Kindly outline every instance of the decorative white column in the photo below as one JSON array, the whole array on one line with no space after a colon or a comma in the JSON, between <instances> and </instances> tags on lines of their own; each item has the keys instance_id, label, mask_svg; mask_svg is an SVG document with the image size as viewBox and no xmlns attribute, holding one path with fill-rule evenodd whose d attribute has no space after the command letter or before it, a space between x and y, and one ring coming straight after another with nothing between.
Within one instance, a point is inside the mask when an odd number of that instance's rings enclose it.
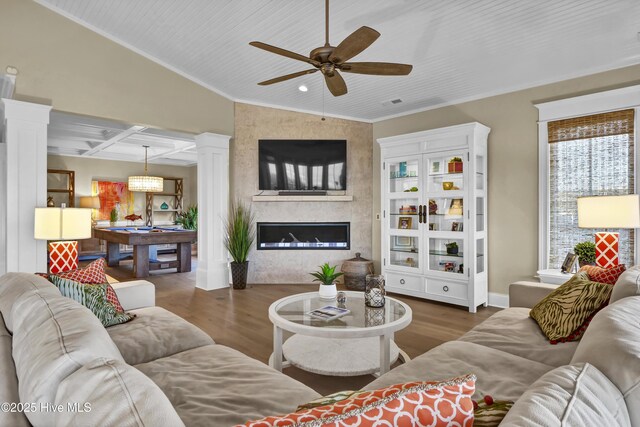
<instances>
[{"instance_id":1,"label":"decorative white column","mask_svg":"<svg viewBox=\"0 0 640 427\"><path fill-rule=\"evenodd\" d=\"M0 259L0 274L7 272L47 272L47 256L46 241L34 240L34 207L46 207L47 183L47 129L51 107L43 105L6 99L0 99L0 107L4 114L4 138L1 145L3 153L0 157L0 180L5 182L0 187L0 240Z\"/></svg>"},{"instance_id":2,"label":"decorative white column","mask_svg":"<svg viewBox=\"0 0 640 427\"><path fill-rule=\"evenodd\" d=\"M224 245L224 223L228 214L229 192L229 148L230 136L206 133L195 136L198 157L197 170L198 228L198 265L196 277L196 287L208 290L224 288L229 287L228 253Z\"/></svg>"}]
</instances>

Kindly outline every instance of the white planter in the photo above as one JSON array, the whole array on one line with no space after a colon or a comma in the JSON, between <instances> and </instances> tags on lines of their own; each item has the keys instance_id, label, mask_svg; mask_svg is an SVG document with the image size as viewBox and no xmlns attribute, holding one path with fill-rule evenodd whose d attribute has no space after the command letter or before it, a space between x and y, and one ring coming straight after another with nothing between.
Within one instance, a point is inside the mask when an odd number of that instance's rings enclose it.
<instances>
[{"instance_id":1,"label":"white planter","mask_svg":"<svg viewBox=\"0 0 640 427\"><path fill-rule=\"evenodd\" d=\"M337 296L337 288L335 283L331 285L327 285L321 284L319 286L319 295L321 299L331 300L336 298Z\"/></svg>"}]
</instances>

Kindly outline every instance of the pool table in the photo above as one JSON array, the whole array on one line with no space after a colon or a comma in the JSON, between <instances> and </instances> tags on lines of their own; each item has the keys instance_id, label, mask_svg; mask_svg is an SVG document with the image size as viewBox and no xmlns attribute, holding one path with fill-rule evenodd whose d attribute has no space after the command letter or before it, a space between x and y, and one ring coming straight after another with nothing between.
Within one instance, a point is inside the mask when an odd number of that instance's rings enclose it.
<instances>
[{"instance_id":1,"label":"pool table","mask_svg":"<svg viewBox=\"0 0 640 427\"><path fill-rule=\"evenodd\" d=\"M93 237L107 241L107 265L114 267L119 265L120 255L120 244L133 245L133 277L138 278L149 277L149 271L168 268L177 268L177 272L191 272L191 243L197 239L197 231L172 228L146 227L111 227L109 228L94 228ZM158 262L150 262L149 255L149 246L162 244L177 244L177 260Z\"/></svg>"}]
</instances>

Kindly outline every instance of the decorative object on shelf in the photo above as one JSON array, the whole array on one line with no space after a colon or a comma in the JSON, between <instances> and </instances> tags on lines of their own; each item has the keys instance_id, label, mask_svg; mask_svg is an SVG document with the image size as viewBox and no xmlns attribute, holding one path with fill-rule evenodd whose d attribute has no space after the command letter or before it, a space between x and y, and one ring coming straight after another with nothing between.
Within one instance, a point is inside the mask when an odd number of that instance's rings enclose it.
<instances>
[{"instance_id":1,"label":"decorative object on shelf","mask_svg":"<svg viewBox=\"0 0 640 427\"><path fill-rule=\"evenodd\" d=\"M144 145L145 152L144 165L144 175L134 176L130 176L128 179L128 187L129 191L144 192L162 192L164 187L163 178L155 176L148 176L148 169L147 158L149 145Z\"/></svg>"},{"instance_id":2,"label":"decorative object on shelf","mask_svg":"<svg viewBox=\"0 0 640 427\"><path fill-rule=\"evenodd\" d=\"M459 251L459 248L457 242L451 242L445 244L447 254L453 255L457 255Z\"/></svg>"},{"instance_id":3,"label":"decorative object on shelf","mask_svg":"<svg viewBox=\"0 0 640 427\"><path fill-rule=\"evenodd\" d=\"M640 227L640 195L634 194L615 196L597 196L581 197L577 198L578 228L584 228L631 229ZM618 252L619 242L619 232L599 232L595 234L596 258L596 265L605 268L615 267L619 262Z\"/></svg>"},{"instance_id":4,"label":"decorative object on shelf","mask_svg":"<svg viewBox=\"0 0 640 427\"><path fill-rule=\"evenodd\" d=\"M448 173L462 173L463 171L463 162L461 158L459 157L454 157L449 160L448 165Z\"/></svg>"},{"instance_id":5,"label":"decorative object on shelf","mask_svg":"<svg viewBox=\"0 0 640 427\"><path fill-rule=\"evenodd\" d=\"M403 191L406 192L417 192L419 191L418 187L414 186L413 186L410 188Z\"/></svg>"},{"instance_id":6,"label":"decorative object on shelf","mask_svg":"<svg viewBox=\"0 0 640 427\"><path fill-rule=\"evenodd\" d=\"M405 249L410 248L413 246L412 239L411 237L405 236L393 236L395 237L394 248L401 249ZM368 274L373 274L373 272L369 272Z\"/></svg>"},{"instance_id":7,"label":"decorative object on shelf","mask_svg":"<svg viewBox=\"0 0 640 427\"><path fill-rule=\"evenodd\" d=\"M429 201L429 214L431 214L432 215L437 213L438 207L437 203L435 200L431 199Z\"/></svg>"},{"instance_id":8,"label":"decorative object on shelf","mask_svg":"<svg viewBox=\"0 0 640 427\"><path fill-rule=\"evenodd\" d=\"M573 253L569 252L566 256L564 261L561 267L561 272L564 273L571 273L578 259L578 256Z\"/></svg>"},{"instance_id":9,"label":"decorative object on shelf","mask_svg":"<svg viewBox=\"0 0 640 427\"><path fill-rule=\"evenodd\" d=\"M341 96L347 94L347 86L340 72L374 75L400 76L410 74L413 65L382 62L346 62L368 48L381 34L368 26L363 26L353 32L335 47L330 44L329 37L329 0L325 1L325 45L312 50L308 57L257 41L253 41L248 44L263 50L310 64L313 68L277 77L258 83L258 85L269 85L310 74L320 70L326 85L333 96Z\"/></svg>"},{"instance_id":10,"label":"decorative object on shelf","mask_svg":"<svg viewBox=\"0 0 640 427\"><path fill-rule=\"evenodd\" d=\"M399 213L402 214L417 214L417 207L414 205L402 205L399 210Z\"/></svg>"},{"instance_id":11,"label":"decorative object on shelf","mask_svg":"<svg viewBox=\"0 0 640 427\"><path fill-rule=\"evenodd\" d=\"M365 306L365 327L369 327L380 326L385 324L385 311L384 307L371 307Z\"/></svg>"},{"instance_id":12,"label":"decorative object on shelf","mask_svg":"<svg viewBox=\"0 0 640 427\"><path fill-rule=\"evenodd\" d=\"M463 223L461 222L452 222L452 226L451 231L458 232L464 231L463 230Z\"/></svg>"},{"instance_id":13,"label":"decorative object on shelf","mask_svg":"<svg viewBox=\"0 0 640 427\"><path fill-rule=\"evenodd\" d=\"M86 239L91 238L91 209L65 208L64 203L61 208L35 208L34 239L52 241L49 245L49 272L53 274L78 269L78 239Z\"/></svg>"},{"instance_id":14,"label":"decorative object on shelf","mask_svg":"<svg viewBox=\"0 0 640 427\"><path fill-rule=\"evenodd\" d=\"M444 271L449 272L455 272L456 264L455 262L446 262L444 266Z\"/></svg>"},{"instance_id":15,"label":"decorative object on shelf","mask_svg":"<svg viewBox=\"0 0 640 427\"><path fill-rule=\"evenodd\" d=\"M458 272L459 274L463 274L464 272L464 264L461 263L458 268Z\"/></svg>"},{"instance_id":16,"label":"decorative object on shelf","mask_svg":"<svg viewBox=\"0 0 640 427\"><path fill-rule=\"evenodd\" d=\"M160 205L160 209L163 210L167 210L169 209L169 205L165 202L164 202Z\"/></svg>"},{"instance_id":17,"label":"decorative object on shelf","mask_svg":"<svg viewBox=\"0 0 640 427\"><path fill-rule=\"evenodd\" d=\"M432 231L437 231L437 227L436 223L429 223L429 230Z\"/></svg>"},{"instance_id":18,"label":"decorative object on shelf","mask_svg":"<svg viewBox=\"0 0 640 427\"><path fill-rule=\"evenodd\" d=\"M450 206L447 212L447 215L452 216L462 216L463 214L463 199L452 199Z\"/></svg>"},{"instance_id":19,"label":"decorative object on shelf","mask_svg":"<svg viewBox=\"0 0 640 427\"><path fill-rule=\"evenodd\" d=\"M415 258L409 257L405 260L406 265L409 267L415 268L416 267L416 263L414 259Z\"/></svg>"},{"instance_id":20,"label":"decorative object on shelf","mask_svg":"<svg viewBox=\"0 0 640 427\"><path fill-rule=\"evenodd\" d=\"M594 242L590 241L586 241L578 243L574 247L574 253L578 256L579 266L582 267L586 265L595 265L596 259L596 248Z\"/></svg>"},{"instance_id":21,"label":"decorative object on shelf","mask_svg":"<svg viewBox=\"0 0 640 427\"><path fill-rule=\"evenodd\" d=\"M445 181L446 182L442 182L442 186L443 190L448 191L453 189L454 188L454 184L453 182Z\"/></svg>"},{"instance_id":22,"label":"decorative object on shelf","mask_svg":"<svg viewBox=\"0 0 640 427\"><path fill-rule=\"evenodd\" d=\"M320 270L309 274L315 277L314 282L320 282L319 293L321 299L334 299L337 295L336 279L344 274L341 272L336 273L335 270L338 266L330 266L328 262L320 266L319 265Z\"/></svg>"},{"instance_id":23,"label":"decorative object on shelf","mask_svg":"<svg viewBox=\"0 0 640 427\"><path fill-rule=\"evenodd\" d=\"M410 217L399 217L398 222L398 229L411 229L412 227L412 218Z\"/></svg>"},{"instance_id":24,"label":"decorative object on shelf","mask_svg":"<svg viewBox=\"0 0 640 427\"><path fill-rule=\"evenodd\" d=\"M125 219L133 224L136 220L142 220L142 216L140 215L135 214L131 214L124 217Z\"/></svg>"},{"instance_id":25,"label":"decorative object on shelf","mask_svg":"<svg viewBox=\"0 0 640 427\"><path fill-rule=\"evenodd\" d=\"M47 199L47 207L54 207L55 205L53 199L52 195L51 197L50 195Z\"/></svg>"},{"instance_id":26,"label":"decorative object on shelf","mask_svg":"<svg viewBox=\"0 0 640 427\"><path fill-rule=\"evenodd\" d=\"M357 252L355 257L344 261L340 270L344 273L344 284L346 285L347 289L363 291L365 288L365 279L368 274L374 274L374 262L361 257L361 253ZM410 247L410 240L409 245Z\"/></svg>"},{"instance_id":27,"label":"decorative object on shelf","mask_svg":"<svg viewBox=\"0 0 640 427\"><path fill-rule=\"evenodd\" d=\"M337 293L336 300L339 306L342 306L339 308L344 308L345 305L347 300L347 296L346 292L341 291Z\"/></svg>"},{"instance_id":28,"label":"decorative object on shelf","mask_svg":"<svg viewBox=\"0 0 640 427\"><path fill-rule=\"evenodd\" d=\"M439 161L432 161L431 166L431 174L437 174L441 173L441 162Z\"/></svg>"},{"instance_id":29,"label":"decorative object on shelf","mask_svg":"<svg viewBox=\"0 0 640 427\"><path fill-rule=\"evenodd\" d=\"M247 206L237 200L231 204L229 215L226 221L224 243L233 260L231 263L232 280L234 289L246 289L249 262L247 259L255 238L254 217L251 206Z\"/></svg>"},{"instance_id":30,"label":"decorative object on shelf","mask_svg":"<svg viewBox=\"0 0 640 427\"><path fill-rule=\"evenodd\" d=\"M111 226L115 226L118 220L118 211L116 207L113 207L110 213L110 224Z\"/></svg>"},{"instance_id":31,"label":"decorative object on shelf","mask_svg":"<svg viewBox=\"0 0 640 427\"><path fill-rule=\"evenodd\" d=\"M365 305L369 307L383 307L385 303L385 283L384 276L379 275L370 274L366 276L365 299Z\"/></svg>"},{"instance_id":32,"label":"decorative object on shelf","mask_svg":"<svg viewBox=\"0 0 640 427\"><path fill-rule=\"evenodd\" d=\"M399 165L399 177L406 177L407 175L407 163L405 162L400 162Z\"/></svg>"}]
</instances>

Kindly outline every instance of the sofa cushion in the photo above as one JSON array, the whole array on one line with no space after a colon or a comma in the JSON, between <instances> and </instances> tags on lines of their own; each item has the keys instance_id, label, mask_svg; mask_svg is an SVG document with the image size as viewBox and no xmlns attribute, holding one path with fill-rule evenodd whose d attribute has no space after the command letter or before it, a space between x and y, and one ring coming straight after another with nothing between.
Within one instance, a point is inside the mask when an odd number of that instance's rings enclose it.
<instances>
[{"instance_id":1,"label":"sofa cushion","mask_svg":"<svg viewBox=\"0 0 640 427\"><path fill-rule=\"evenodd\" d=\"M472 329L458 340L462 341L471 342L493 348L531 360L555 367L569 363L579 342L569 342L552 345L540 329L536 322L530 318L528 308L515 307L502 310L496 313L483 322Z\"/></svg>"},{"instance_id":2,"label":"sofa cushion","mask_svg":"<svg viewBox=\"0 0 640 427\"><path fill-rule=\"evenodd\" d=\"M521 427L546 426L606 426L611 427L618 426L622 427L631 426L627 409L622 395L606 376L590 364L576 364L559 367L544 375L533 384L514 405L509 411L500 426L517 426Z\"/></svg>"},{"instance_id":3,"label":"sofa cushion","mask_svg":"<svg viewBox=\"0 0 640 427\"><path fill-rule=\"evenodd\" d=\"M19 298L14 305L12 315L14 320L13 353L18 380L20 401L41 404L49 404L54 401L57 388L62 380L85 364L100 356L123 361L117 348L99 321L89 310L72 300L59 295L47 298L39 291L30 291ZM50 423L50 414L45 412L28 412L27 416L33 425L46 425Z\"/></svg>"},{"instance_id":4,"label":"sofa cushion","mask_svg":"<svg viewBox=\"0 0 640 427\"><path fill-rule=\"evenodd\" d=\"M4 319L6 328L9 332L13 333L13 320L11 314L12 308L16 300L23 294L30 291L38 291L50 296L60 296L59 292L55 286L45 279L34 274L26 273L8 273L0 277L0 311Z\"/></svg>"},{"instance_id":5,"label":"sofa cushion","mask_svg":"<svg viewBox=\"0 0 640 427\"><path fill-rule=\"evenodd\" d=\"M6 329L1 315L0 318L0 402L5 403L19 403L18 383L15 369L15 365L12 358L12 337ZM28 426L29 423L23 412L12 412L0 411L0 426Z\"/></svg>"},{"instance_id":6,"label":"sofa cushion","mask_svg":"<svg viewBox=\"0 0 640 427\"><path fill-rule=\"evenodd\" d=\"M574 334L592 314L604 306L609 300L612 289L611 285L590 281L587 272L579 272L534 306L531 310L530 315L539 325L543 332L552 342L565 340L572 341L578 340L579 336Z\"/></svg>"},{"instance_id":7,"label":"sofa cushion","mask_svg":"<svg viewBox=\"0 0 640 427\"><path fill-rule=\"evenodd\" d=\"M395 384L416 381L434 380L458 376L462 374L470 373L477 375L475 399L480 399L489 394L496 400L517 400L528 387L543 374L551 370L552 366L533 361L501 351L470 342L451 341L443 344L398 367L393 369L364 387L365 390L376 389Z\"/></svg>"},{"instance_id":8,"label":"sofa cushion","mask_svg":"<svg viewBox=\"0 0 640 427\"><path fill-rule=\"evenodd\" d=\"M609 305L594 317L589 328L580 342L572 359L572 363L578 363L585 362L593 365L611 380L621 392L625 399L632 425L640 425L640 297L627 297Z\"/></svg>"},{"instance_id":9,"label":"sofa cushion","mask_svg":"<svg viewBox=\"0 0 640 427\"><path fill-rule=\"evenodd\" d=\"M111 338L119 349L124 359L128 364L135 365L168 356L197 347L214 344L213 340L205 333L197 327L178 316L160 307L150 307L131 311L137 317L128 323L112 326L106 329Z\"/></svg>"},{"instance_id":10,"label":"sofa cushion","mask_svg":"<svg viewBox=\"0 0 640 427\"><path fill-rule=\"evenodd\" d=\"M220 345L208 345L136 366L141 371L155 382L169 399L184 423L189 426L229 426L271 415L293 412L301 404L321 396L306 386L258 361L230 348Z\"/></svg>"},{"instance_id":11,"label":"sofa cushion","mask_svg":"<svg viewBox=\"0 0 640 427\"><path fill-rule=\"evenodd\" d=\"M54 402L66 408L69 403L90 404L89 411L63 411L56 414L55 424L61 426L176 426L185 426L164 394L151 380L135 368L117 360L98 358L79 369L61 382Z\"/></svg>"},{"instance_id":12,"label":"sofa cushion","mask_svg":"<svg viewBox=\"0 0 640 427\"><path fill-rule=\"evenodd\" d=\"M587 273L591 281L613 285L614 285L622 273L626 270L626 266L624 264L620 264L614 267L606 268L596 266L586 265L580 268L580 271L583 271Z\"/></svg>"},{"instance_id":13,"label":"sofa cushion","mask_svg":"<svg viewBox=\"0 0 640 427\"><path fill-rule=\"evenodd\" d=\"M632 296L640 295L640 266L634 266L623 273L619 278L613 288L612 294L610 299L610 303L613 303L627 297Z\"/></svg>"}]
</instances>

